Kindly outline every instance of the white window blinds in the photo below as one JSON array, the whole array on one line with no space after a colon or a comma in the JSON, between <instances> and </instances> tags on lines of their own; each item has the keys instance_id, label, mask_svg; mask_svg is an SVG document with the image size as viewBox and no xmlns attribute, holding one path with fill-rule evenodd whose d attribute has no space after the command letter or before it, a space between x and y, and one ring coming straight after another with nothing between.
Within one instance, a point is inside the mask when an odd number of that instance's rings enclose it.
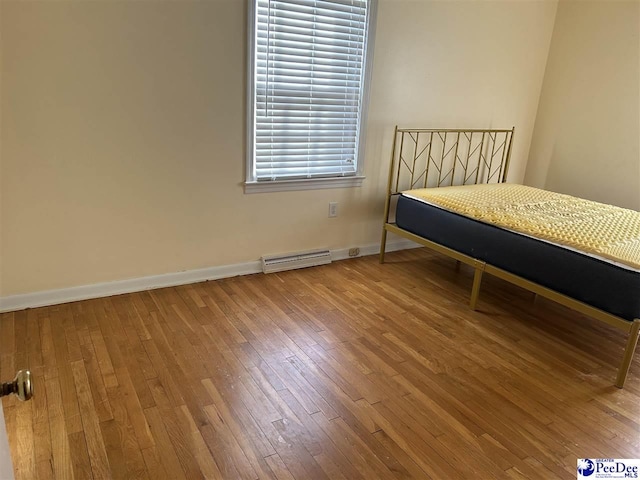
<instances>
[{"instance_id":1,"label":"white window blinds","mask_svg":"<svg viewBox=\"0 0 640 480\"><path fill-rule=\"evenodd\" d=\"M308 178L350 176L356 174L360 123L362 106L364 69L368 14L366 0L255 0L254 102L253 149L253 181L263 181Z\"/></svg>"}]
</instances>

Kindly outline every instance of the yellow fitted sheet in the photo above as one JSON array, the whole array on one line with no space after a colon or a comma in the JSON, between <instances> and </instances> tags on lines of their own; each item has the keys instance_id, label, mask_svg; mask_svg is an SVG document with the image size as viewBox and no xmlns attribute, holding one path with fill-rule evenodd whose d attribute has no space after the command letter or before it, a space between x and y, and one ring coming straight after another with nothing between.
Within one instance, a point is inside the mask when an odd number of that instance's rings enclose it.
<instances>
[{"instance_id":1,"label":"yellow fitted sheet","mask_svg":"<svg viewBox=\"0 0 640 480\"><path fill-rule=\"evenodd\" d=\"M521 185L503 183L419 189L404 191L405 195L465 216L477 220L574 249L636 269L640 269L640 212Z\"/></svg>"}]
</instances>

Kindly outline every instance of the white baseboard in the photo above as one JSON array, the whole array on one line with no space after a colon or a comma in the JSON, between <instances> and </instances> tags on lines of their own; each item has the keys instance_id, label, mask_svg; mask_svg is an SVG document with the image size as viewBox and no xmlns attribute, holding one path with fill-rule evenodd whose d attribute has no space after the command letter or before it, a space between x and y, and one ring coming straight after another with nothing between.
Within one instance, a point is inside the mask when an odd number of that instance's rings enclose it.
<instances>
[{"instance_id":1,"label":"white baseboard","mask_svg":"<svg viewBox=\"0 0 640 480\"><path fill-rule=\"evenodd\" d=\"M194 283L262 272L262 266L260 261L248 262L166 274L74 287L16 295L0 297L0 313L53 305L83 300L110 296ZM403 239L398 241L387 243L387 252L420 247L420 245ZM332 261L349 259L349 248L331 250ZM370 244L360 248L360 257L379 253L379 244Z\"/></svg>"},{"instance_id":2,"label":"white baseboard","mask_svg":"<svg viewBox=\"0 0 640 480\"><path fill-rule=\"evenodd\" d=\"M408 249L421 247L421 245L406 239L400 239L396 241L387 241L386 252L390 252ZM380 250L380 244L370 244L363 247L359 247L360 250L359 257L378 254ZM331 250L332 261L337 261L350 258L349 253L350 248L339 249Z\"/></svg>"}]
</instances>

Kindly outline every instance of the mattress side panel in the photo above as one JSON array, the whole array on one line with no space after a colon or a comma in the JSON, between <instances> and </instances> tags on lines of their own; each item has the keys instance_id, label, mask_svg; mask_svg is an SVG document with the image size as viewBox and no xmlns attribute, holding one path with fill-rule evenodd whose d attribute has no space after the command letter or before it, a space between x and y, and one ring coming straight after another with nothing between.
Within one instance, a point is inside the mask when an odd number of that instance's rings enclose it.
<instances>
[{"instance_id":1,"label":"mattress side panel","mask_svg":"<svg viewBox=\"0 0 640 480\"><path fill-rule=\"evenodd\" d=\"M396 225L401 228L544 286L628 320L640 317L640 273L622 268L571 250L468 218L404 196L399 197L396 214Z\"/></svg>"}]
</instances>

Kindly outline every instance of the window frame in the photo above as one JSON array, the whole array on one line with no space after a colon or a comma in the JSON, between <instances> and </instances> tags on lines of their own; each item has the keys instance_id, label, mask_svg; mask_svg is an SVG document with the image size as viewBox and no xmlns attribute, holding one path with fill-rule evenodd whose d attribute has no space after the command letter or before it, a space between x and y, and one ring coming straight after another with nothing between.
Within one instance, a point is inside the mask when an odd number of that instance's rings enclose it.
<instances>
[{"instance_id":1,"label":"window frame","mask_svg":"<svg viewBox=\"0 0 640 480\"><path fill-rule=\"evenodd\" d=\"M246 155L244 193L258 193L282 191L322 189L327 188L337 188L360 187L364 179L364 151L369 102L377 12L377 0L368 0L367 39L365 44L363 84L360 111L360 122L357 141L358 151L356 162L356 174L351 176L337 177L319 177L307 179L298 179L259 181L253 177L254 162L255 106L254 102L255 88L255 58L254 54L256 42L256 5L258 0L248 0L248 12L247 16L248 26L247 74L246 121Z\"/></svg>"}]
</instances>

